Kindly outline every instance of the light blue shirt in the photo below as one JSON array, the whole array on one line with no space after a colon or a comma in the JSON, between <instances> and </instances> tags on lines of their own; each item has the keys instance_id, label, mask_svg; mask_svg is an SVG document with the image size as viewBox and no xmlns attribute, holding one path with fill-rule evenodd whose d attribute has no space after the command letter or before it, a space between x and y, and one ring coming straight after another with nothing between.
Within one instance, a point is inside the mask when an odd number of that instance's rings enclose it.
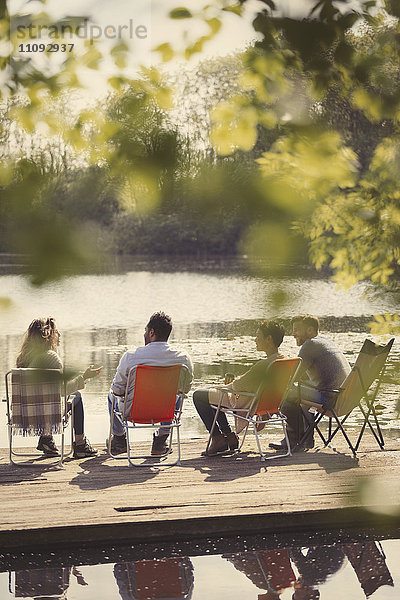
<instances>
[{"instance_id":1,"label":"light blue shirt","mask_svg":"<svg viewBox=\"0 0 400 600\"><path fill-rule=\"evenodd\" d=\"M157 341L138 348L134 351L128 351L122 356L113 381L111 387L111 392L118 396L124 396L125 394L128 375L130 370L134 367L140 365L167 367L181 364L185 365L188 369L190 377L185 379L183 392L188 393L193 376L193 365L189 356L184 352L171 346L165 341ZM132 380L132 389L128 390L128 393L132 392L134 383Z\"/></svg>"}]
</instances>

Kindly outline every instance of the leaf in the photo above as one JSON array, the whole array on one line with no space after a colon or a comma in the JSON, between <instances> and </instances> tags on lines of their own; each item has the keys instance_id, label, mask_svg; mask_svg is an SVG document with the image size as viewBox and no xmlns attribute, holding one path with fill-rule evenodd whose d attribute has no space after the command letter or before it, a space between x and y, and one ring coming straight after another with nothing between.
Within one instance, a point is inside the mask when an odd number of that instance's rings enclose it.
<instances>
[{"instance_id":1,"label":"leaf","mask_svg":"<svg viewBox=\"0 0 400 600\"><path fill-rule=\"evenodd\" d=\"M210 28L213 35L215 35L220 29L222 25L221 21L220 20L216 18L211 18L213 19L207 19L206 22Z\"/></svg>"},{"instance_id":2,"label":"leaf","mask_svg":"<svg viewBox=\"0 0 400 600\"><path fill-rule=\"evenodd\" d=\"M154 49L155 51L160 53L162 57L162 61L164 62L168 62L173 59L174 55L174 51L172 47L169 42L167 42L160 45Z\"/></svg>"},{"instance_id":3,"label":"leaf","mask_svg":"<svg viewBox=\"0 0 400 600\"><path fill-rule=\"evenodd\" d=\"M112 77L108 78L108 82L110 85L112 87L117 90L120 90L122 86L126 83L124 78L117 76Z\"/></svg>"},{"instance_id":4,"label":"leaf","mask_svg":"<svg viewBox=\"0 0 400 600\"><path fill-rule=\"evenodd\" d=\"M235 4L235 5L223 7L222 11L231 12L239 16L241 16L243 11L243 6L242 8L241 4Z\"/></svg>"},{"instance_id":5,"label":"leaf","mask_svg":"<svg viewBox=\"0 0 400 600\"><path fill-rule=\"evenodd\" d=\"M82 57L82 64L83 64L90 69L95 70L99 69L99 63L102 58L102 53L96 49L98 48L94 47L89 47L85 53Z\"/></svg>"},{"instance_id":6,"label":"leaf","mask_svg":"<svg viewBox=\"0 0 400 600\"><path fill-rule=\"evenodd\" d=\"M169 12L169 17L172 19L184 19L191 18L192 16L191 12L186 8L184 7L178 7Z\"/></svg>"},{"instance_id":7,"label":"leaf","mask_svg":"<svg viewBox=\"0 0 400 600\"><path fill-rule=\"evenodd\" d=\"M126 67L127 61L127 53L129 48L125 42L121 41L114 46L111 50L110 54L114 61L114 63L117 67L122 69Z\"/></svg>"}]
</instances>

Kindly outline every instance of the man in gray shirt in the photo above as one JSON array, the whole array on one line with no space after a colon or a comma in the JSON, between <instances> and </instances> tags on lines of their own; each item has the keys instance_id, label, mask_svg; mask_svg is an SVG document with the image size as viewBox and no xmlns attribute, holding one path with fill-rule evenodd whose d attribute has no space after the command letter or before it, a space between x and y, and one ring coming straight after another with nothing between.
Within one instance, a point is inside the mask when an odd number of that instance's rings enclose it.
<instances>
[{"instance_id":1,"label":"man in gray shirt","mask_svg":"<svg viewBox=\"0 0 400 600\"><path fill-rule=\"evenodd\" d=\"M298 315L292 319L293 334L299 347L300 345L299 355L302 359L302 364L299 383L301 400L311 401L320 404L325 407L335 395L330 390L338 389L346 378L351 368L346 358L340 350L327 338L319 335L319 321L317 317L310 315ZM294 448L304 433L304 426L308 424L311 417L304 413L298 401L298 386L296 385L288 395L287 399L282 407L282 412L287 416L288 432L291 445ZM281 444L269 444L272 448L281 450L287 448L284 439ZM314 441L311 433L303 447L313 447Z\"/></svg>"}]
</instances>

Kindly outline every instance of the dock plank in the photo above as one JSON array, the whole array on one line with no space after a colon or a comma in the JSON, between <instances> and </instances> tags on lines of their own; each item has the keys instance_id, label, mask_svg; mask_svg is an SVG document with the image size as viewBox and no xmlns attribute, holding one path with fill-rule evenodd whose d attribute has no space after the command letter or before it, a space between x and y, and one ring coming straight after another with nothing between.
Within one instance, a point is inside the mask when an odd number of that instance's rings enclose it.
<instances>
[{"instance_id":1,"label":"dock plank","mask_svg":"<svg viewBox=\"0 0 400 600\"><path fill-rule=\"evenodd\" d=\"M201 535L258 530L272 531L321 526L371 523L390 518L396 525L400 520L400 446L393 440L384 453L370 443L364 444L356 462L339 442L334 449L321 447L289 457L261 463L252 444L247 444L243 454L204 458L200 456L206 440L188 440L183 442L182 467L130 469L125 461L110 459L102 449L97 457L79 460L67 460L64 469L55 469L48 466L48 461L39 461L39 466L9 466L6 450L0 450L0 504L1 508L0 543L2 548L9 549L72 542L90 543L123 540L145 541L149 539L184 539ZM369 495L359 491L368 488L375 491ZM139 445L139 453L145 446Z\"/></svg>"}]
</instances>

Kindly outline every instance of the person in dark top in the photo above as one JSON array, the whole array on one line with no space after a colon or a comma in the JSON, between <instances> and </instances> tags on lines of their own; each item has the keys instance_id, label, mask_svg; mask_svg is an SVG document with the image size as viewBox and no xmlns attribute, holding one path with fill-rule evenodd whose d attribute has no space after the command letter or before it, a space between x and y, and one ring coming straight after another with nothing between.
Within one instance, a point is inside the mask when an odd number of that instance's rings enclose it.
<instances>
[{"instance_id":1,"label":"person in dark top","mask_svg":"<svg viewBox=\"0 0 400 600\"><path fill-rule=\"evenodd\" d=\"M300 349L299 354L302 360L302 365L300 375L300 384L301 400L318 403L325 407L335 395L328 390L334 390L339 388L349 373L351 368L345 356L334 344L329 338L319 335L319 322L318 317L306 314L295 316L292 320L293 334ZM310 421L309 413L305 414L299 403L298 388L297 384L288 395L287 399L281 409L288 419L288 433L291 447L296 450L300 449L298 443L304 432L304 426ZM282 440L280 444L271 443L270 447L279 450L286 450L286 441ZM314 447L312 433L307 440L305 447Z\"/></svg>"}]
</instances>

